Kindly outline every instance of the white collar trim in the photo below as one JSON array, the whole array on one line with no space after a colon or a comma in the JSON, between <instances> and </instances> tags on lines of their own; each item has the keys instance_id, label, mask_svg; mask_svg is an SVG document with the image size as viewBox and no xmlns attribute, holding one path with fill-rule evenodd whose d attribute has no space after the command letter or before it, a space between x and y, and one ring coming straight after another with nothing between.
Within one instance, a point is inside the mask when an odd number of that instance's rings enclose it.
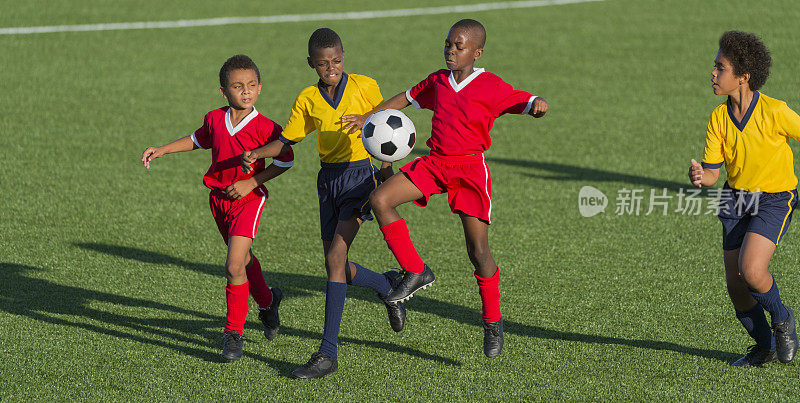
<instances>
[{"instance_id":1,"label":"white collar trim","mask_svg":"<svg viewBox=\"0 0 800 403\"><path fill-rule=\"evenodd\" d=\"M245 117L236 127L233 127L231 121L231 110L230 106L225 115L225 124L230 136L233 136L239 131L243 128L254 118L258 115L258 112L255 107L254 107L252 112Z\"/></svg>"},{"instance_id":2,"label":"white collar trim","mask_svg":"<svg viewBox=\"0 0 800 403\"><path fill-rule=\"evenodd\" d=\"M460 83L456 83L452 70L448 79L449 83L455 92L458 92L466 86L479 75L486 70L483 68L476 68L469 76Z\"/></svg>"}]
</instances>

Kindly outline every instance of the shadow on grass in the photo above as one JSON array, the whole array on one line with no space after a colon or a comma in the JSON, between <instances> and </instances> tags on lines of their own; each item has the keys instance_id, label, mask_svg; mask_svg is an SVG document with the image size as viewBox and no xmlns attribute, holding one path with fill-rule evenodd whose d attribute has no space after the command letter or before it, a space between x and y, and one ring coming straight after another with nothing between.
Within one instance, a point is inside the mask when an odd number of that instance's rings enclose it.
<instances>
[{"instance_id":1,"label":"shadow on grass","mask_svg":"<svg viewBox=\"0 0 800 403\"><path fill-rule=\"evenodd\" d=\"M219 352L222 318L166 304L55 284L48 281L26 277L20 272L38 269L31 267L0 263L0 290L3 296L13 296L8 303L0 297L0 310L56 324L82 328L96 332L166 347L209 361L222 362ZM93 243L75 243L78 247L120 257L149 263L174 265L209 274L222 276L222 265L193 263L164 254L135 248ZM294 297L324 292L324 278L297 274L275 273L264 271L269 283L279 285L285 292ZM91 303L104 302L117 305L152 310L166 311L201 319L174 320L162 319L143 319L90 308ZM450 365L462 365L458 361L410 348L377 341L369 341L343 337L341 341L409 355ZM62 314L73 315L106 323L110 325L126 327L133 331L143 332L207 348L206 350L153 340L134 334L62 319L51 316ZM245 356L263 361L288 376L300 363L295 364L276 360L250 353L245 348ZM320 341L323 335L283 326L281 333ZM380 302L375 295L359 294L357 298L367 301ZM255 333L261 333L261 327L248 322L245 327ZM35 304L14 303L28 299ZM256 317L250 313L251 321ZM26 290L23 296L19 290Z\"/></svg>"},{"instance_id":2,"label":"shadow on grass","mask_svg":"<svg viewBox=\"0 0 800 403\"><path fill-rule=\"evenodd\" d=\"M631 339L559 331L515 322L507 318L504 322L504 332L534 338L571 341L587 343L618 345L654 350L670 351L728 362L739 356L729 352L696 348L669 342L649 340ZM80 247L130 259L151 263L171 264L206 273L221 274L221 266L193 263L156 252L151 252L135 248L92 243L76 245ZM474 326L479 326L480 312L474 309L418 295L406 303L407 310L422 312ZM265 276L270 284L277 284L290 296L307 295L324 292L324 278L299 274L278 273L265 271ZM416 350L380 342L367 341L348 338L339 338L346 342L394 351L451 365L460 365L460 363L446 358L429 354ZM348 287L348 297L371 302L380 303L373 293L359 287ZM288 328L285 333L304 338L321 339L321 335L302 330Z\"/></svg>"},{"instance_id":3,"label":"shadow on grass","mask_svg":"<svg viewBox=\"0 0 800 403\"><path fill-rule=\"evenodd\" d=\"M210 362L223 362L219 350L221 345L220 318L201 312L143 299L121 296L78 287L63 285L25 275L42 269L29 266L0 262L0 310L9 313L56 325L76 328L91 332L166 348ZM186 319L169 319L145 318L122 314L113 310L96 309L91 306L98 304L111 304L120 310L127 311L132 309L149 312L162 311L186 316ZM245 350L245 356L261 361L288 375L297 364L272 359ZM73 320L68 317L77 317L81 320Z\"/></svg>"},{"instance_id":4,"label":"shadow on grass","mask_svg":"<svg viewBox=\"0 0 800 403\"><path fill-rule=\"evenodd\" d=\"M676 191L682 188L690 188L689 184L664 180L629 174L570 165L557 163L497 157L487 157L486 161L492 164L499 164L536 170L540 172L526 172L525 175L533 178L556 181L578 181L591 183L612 182L625 183L637 186L641 186L658 190L665 189ZM413 155L423 155L428 153L418 150L412 150Z\"/></svg>"}]
</instances>

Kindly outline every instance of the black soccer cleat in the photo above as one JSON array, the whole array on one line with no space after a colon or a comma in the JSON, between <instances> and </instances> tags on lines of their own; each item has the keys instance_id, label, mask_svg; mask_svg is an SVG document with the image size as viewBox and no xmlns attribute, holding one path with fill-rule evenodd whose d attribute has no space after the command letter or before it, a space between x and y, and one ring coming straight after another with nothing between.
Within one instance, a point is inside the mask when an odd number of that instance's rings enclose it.
<instances>
[{"instance_id":1,"label":"black soccer cleat","mask_svg":"<svg viewBox=\"0 0 800 403\"><path fill-rule=\"evenodd\" d=\"M224 332L223 337L223 348L222 355L226 360L231 361L239 360L242 356L243 352L243 336L235 330L229 330Z\"/></svg>"},{"instance_id":2,"label":"black soccer cleat","mask_svg":"<svg viewBox=\"0 0 800 403\"><path fill-rule=\"evenodd\" d=\"M795 316L793 312L789 307L785 307L789 314L788 319L780 322L775 322L772 327L776 344L776 350L778 359L783 363L787 363L793 360L798 348L798 337L795 324Z\"/></svg>"},{"instance_id":3,"label":"black soccer cleat","mask_svg":"<svg viewBox=\"0 0 800 403\"><path fill-rule=\"evenodd\" d=\"M303 379L320 378L337 371L338 367L337 361L320 352L314 352L307 363L301 366L292 372L292 377L296 379Z\"/></svg>"},{"instance_id":4,"label":"black soccer cleat","mask_svg":"<svg viewBox=\"0 0 800 403\"><path fill-rule=\"evenodd\" d=\"M483 322L484 334L483 350L485 355L490 358L498 357L504 345L503 322L503 317L497 322Z\"/></svg>"},{"instance_id":5,"label":"black soccer cleat","mask_svg":"<svg viewBox=\"0 0 800 403\"><path fill-rule=\"evenodd\" d=\"M741 358L731 364L731 366L738 367L745 367L754 366L759 367L765 364L777 361L777 355L776 350L770 350L757 345L748 346L748 352Z\"/></svg>"},{"instance_id":6,"label":"black soccer cleat","mask_svg":"<svg viewBox=\"0 0 800 403\"><path fill-rule=\"evenodd\" d=\"M431 269L426 264L422 273L414 273L406 270L399 284L390 291L386 298L387 302L402 302L411 298L416 291L427 288L429 286L435 281L435 276Z\"/></svg>"},{"instance_id":7,"label":"black soccer cleat","mask_svg":"<svg viewBox=\"0 0 800 403\"><path fill-rule=\"evenodd\" d=\"M406 318L406 310L401 302L388 302L385 297L380 297L386 307L390 325L395 332L399 332L403 330ZM399 284L401 277L399 271L391 270L382 274L385 276L392 288Z\"/></svg>"},{"instance_id":8,"label":"black soccer cleat","mask_svg":"<svg viewBox=\"0 0 800 403\"><path fill-rule=\"evenodd\" d=\"M264 334L269 341L273 340L276 336L280 327L280 321L278 311L280 303L282 299L282 291L277 287L270 287L273 297L272 302L268 308L259 310L259 318L264 326Z\"/></svg>"}]
</instances>

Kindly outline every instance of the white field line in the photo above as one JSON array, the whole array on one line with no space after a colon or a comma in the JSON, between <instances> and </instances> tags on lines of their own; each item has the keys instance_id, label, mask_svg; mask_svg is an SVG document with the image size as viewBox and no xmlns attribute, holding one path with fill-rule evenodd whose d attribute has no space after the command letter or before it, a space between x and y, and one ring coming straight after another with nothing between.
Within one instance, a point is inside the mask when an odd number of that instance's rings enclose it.
<instances>
[{"instance_id":1,"label":"white field line","mask_svg":"<svg viewBox=\"0 0 800 403\"><path fill-rule=\"evenodd\" d=\"M288 22L326 21L367 19L397 17L473 12L492 10L514 9L602 1L604 0L533 0L529 1L515 1L466 5L372 11L308 14L298 14L252 17L229 17L205 19L147 22L114 23L98 24L0 28L0 35L34 34L43 33L90 31L175 28L210 26L241 24L266 24Z\"/></svg>"}]
</instances>

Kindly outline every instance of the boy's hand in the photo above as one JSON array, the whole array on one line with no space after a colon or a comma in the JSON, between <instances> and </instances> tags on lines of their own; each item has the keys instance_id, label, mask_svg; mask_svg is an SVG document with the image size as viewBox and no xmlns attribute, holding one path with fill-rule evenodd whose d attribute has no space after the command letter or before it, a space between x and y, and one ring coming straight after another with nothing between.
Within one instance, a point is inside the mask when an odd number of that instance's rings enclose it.
<instances>
[{"instance_id":1,"label":"boy's hand","mask_svg":"<svg viewBox=\"0 0 800 403\"><path fill-rule=\"evenodd\" d=\"M258 158L255 152L251 150L252 151L245 151L241 156L241 160L240 162L241 168L244 173L248 173L252 170L251 165L255 163L258 159Z\"/></svg>"},{"instance_id":2,"label":"boy's hand","mask_svg":"<svg viewBox=\"0 0 800 403\"><path fill-rule=\"evenodd\" d=\"M246 179L238 181L227 187L224 192L230 198L238 200L244 197L250 193L257 186L257 182L253 177Z\"/></svg>"},{"instance_id":3,"label":"boy's hand","mask_svg":"<svg viewBox=\"0 0 800 403\"><path fill-rule=\"evenodd\" d=\"M535 118L540 118L544 116L549 108L549 104L541 97L534 98L534 100L529 114Z\"/></svg>"},{"instance_id":4,"label":"boy's hand","mask_svg":"<svg viewBox=\"0 0 800 403\"><path fill-rule=\"evenodd\" d=\"M693 186L700 188L702 187L701 181L702 181L704 171L701 164L696 161L695 159L691 159L691 164L688 175L691 182Z\"/></svg>"},{"instance_id":5,"label":"boy's hand","mask_svg":"<svg viewBox=\"0 0 800 403\"><path fill-rule=\"evenodd\" d=\"M350 134L362 129L368 116L355 114L353 115L345 115L341 117L342 123L345 125L342 130ZM359 133L359 139L361 136Z\"/></svg>"},{"instance_id":6,"label":"boy's hand","mask_svg":"<svg viewBox=\"0 0 800 403\"><path fill-rule=\"evenodd\" d=\"M161 147L149 147L142 153L142 162L145 168L148 169L150 168L150 161L151 161L164 155L164 153Z\"/></svg>"}]
</instances>

